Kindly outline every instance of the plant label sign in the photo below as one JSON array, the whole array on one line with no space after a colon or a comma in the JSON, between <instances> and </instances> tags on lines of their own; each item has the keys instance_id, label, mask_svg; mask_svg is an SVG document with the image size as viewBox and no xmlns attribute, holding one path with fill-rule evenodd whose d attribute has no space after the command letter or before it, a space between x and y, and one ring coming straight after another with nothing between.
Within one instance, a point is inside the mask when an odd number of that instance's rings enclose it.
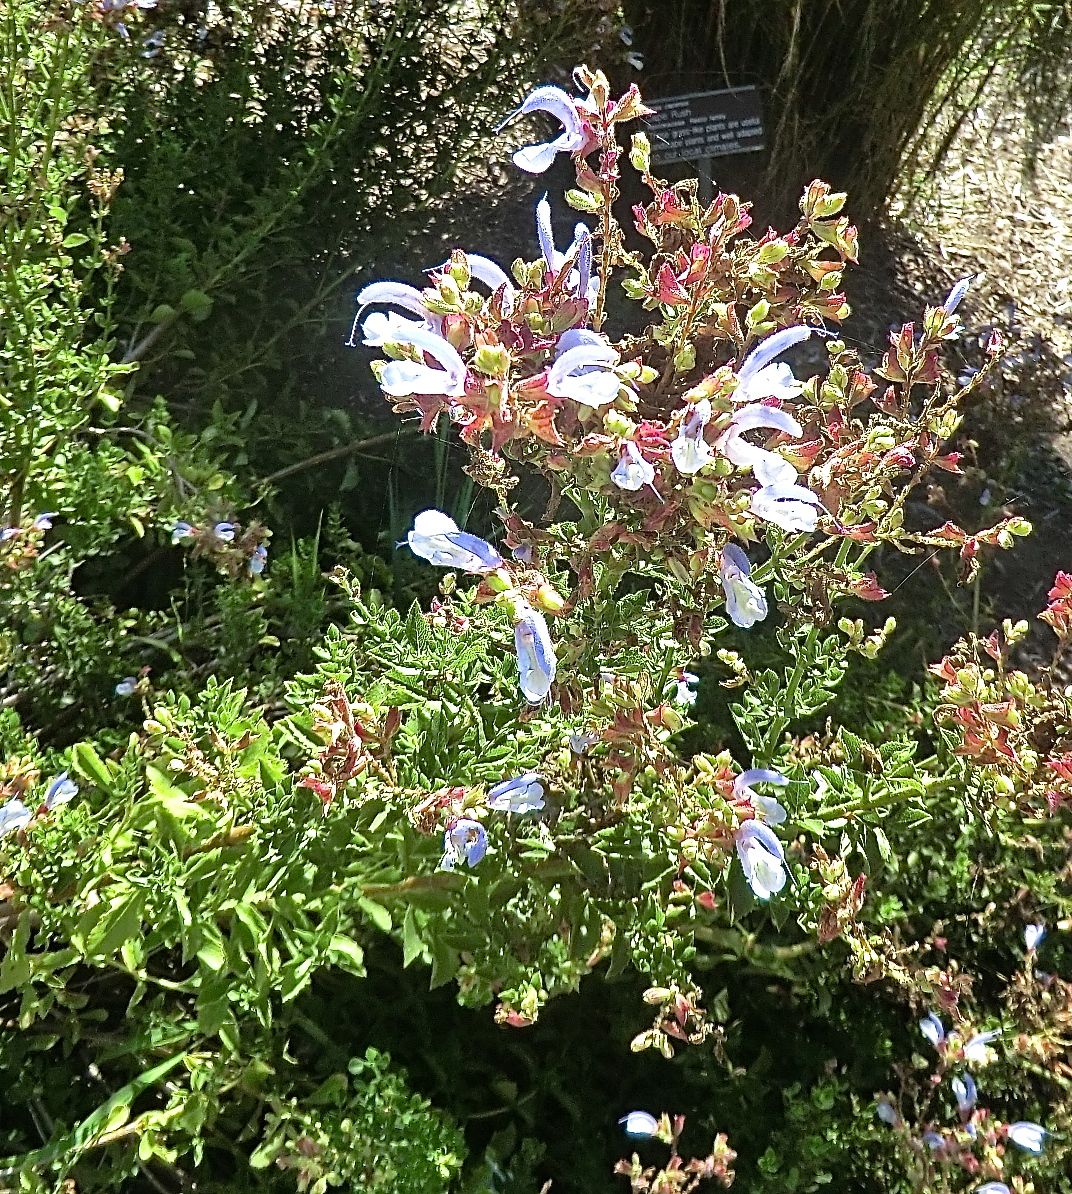
<instances>
[{"instance_id":1,"label":"plant label sign","mask_svg":"<svg viewBox=\"0 0 1072 1194\"><path fill-rule=\"evenodd\" d=\"M758 151L765 148L761 98L756 86L747 86L707 92L697 92L652 100L655 112L646 122L654 164L695 161L733 154Z\"/></svg>"}]
</instances>

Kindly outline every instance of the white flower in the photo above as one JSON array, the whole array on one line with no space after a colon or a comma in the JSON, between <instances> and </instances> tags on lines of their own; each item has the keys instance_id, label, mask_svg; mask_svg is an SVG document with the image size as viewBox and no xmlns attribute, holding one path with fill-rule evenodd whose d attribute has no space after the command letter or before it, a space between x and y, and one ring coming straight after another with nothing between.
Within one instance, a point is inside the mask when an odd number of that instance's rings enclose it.
<instances>
[{"instance_id":1,"label":"white flower","mask_svg":"<svg viewBox=\"0 0 1072 1194\"><path fill-rule=\"evenodd\" d=\"M0 837L24 828L32 818L32 814L29 808L18 798L11 798L0 809Z\"/></svg>"},{"instance_id":2,"label":"white flower","mask_svg":"<svg viewBox=\"0 0 1072 1194\"><path fill-rule=\"evenodd\" d=\"M757 622L764 620L768 613L768 606L764 592L750 579L751 565L743 550L735 544L727 544L722 551L720 562L720 575L726 598L727 613L734 624L742 628L750 628Z\"/></svg>"},{"instance_id":3,"label":"white flower","mask_svg":"<svg viewBox=\"0 0 1072 1194\"><path fill-rule=\"evenodd\" d=\"M619 363L619 353L604 338L593 332L584 332L582 339L578 328L574 333L568 332L559 338L557 355L547 375L546 391L554 397L569 398L589 407L598 408L616 400L622 383L611 367Z\"/></svg>"},{"instance_id":4,"label":"white flower","mask_svg":"<svg viewBox=\"0 0 1072 1194\"><path fill-rule=\"evenodd\" d=\"M425 321L410 319L395 312L374 312L367 317L362 325L362 341L366 346L378 347L391 342L406 342L410 332L428 330Z\"/></svg>"},{"instance_id":5,"label":"white flower","mask_svg":"<svg viewBox=\"0 0 1072 1194\"><path fill-rule=\"evenodd\" d=\"M978 1063L985 1063L990 1060L988 1045L1002 1033L1001 1028L976 1034L963 1047L963 1056L966 1061Z\"/></svg>"},{"instance_id":6,"label":"white flower","mask_svg":"<svg viewBox=\"0 0 1072 1194\"><path fill-rule=\"evenodd\" d=\"M1046 1129L1036 1123L1023 1121L1019 1121L1008 1126L1008 1137L1019 1148L1034 1155L1039 1155L1043 1152L1046 1138L1049 1134Z\"/></svg>"},{"instance_id":7,"label":"white flower","mask_svg":"<svg viewBox=\"0 0 1072 1194\"><path fill-rule=\"evenodd\" d=\"M791 398L799 394L801 387L787 364L773 364L776 357L815 334L824 334L822 329L802 325L780 330L759 343L746 357L737 373L738 381L735 397L739 402L756 402L768 397Z\"/></svg>"},{"instance_id":8,"label":"white flower","mask_svg":"<svg viewBox=\"0 0 1072 1194\"><path fill-rule=\"evenodd\" d=\"M743 438L745 432L757 429L776 430L799 438L802 433L801 425L787 411L760 403L747 406L736 411L729 425L719 438L718 447L729 460L740 468L750 468L758 475L761 469L769 483L793 484L799 475L794 466L777 453L753 445Z\"/></svg>"},{"instance_id":9,"label":"white flower","mask_svg":"<svg viewBox=\"0 0 1072 1194\"><path fill-rule=\"evenodd\" d=\"M676 680L675 693L673 699L675 703L687 706L694 704L697 696L696 688L699 683L699 677L693 673L679 669Z\"/></svg>"},{"instance_id":10,"label":"white flower","mask_svg":"<svg viewBox=\"0 0 1072 1194\"><path fill-rule=\"evenodd\" d=\"M946 1040L946 1034L944 1026L936 1013L931 1012L919 1022L921 1032L928 1041L937 1048Z\"/></svg>"},{"instance_id":11,"label":"white flower","mask_svg":"<svg viewBox=\"0 0 1072 1194\"><path fill-rule=\"evenodd\" d=\"M514 627L515 647L519 670L519 682L523 694L530 703L538 704L546 698L554 680L557 668L557 659L546 621L541 613L526 605Z\"/></svg>"},{"instance_id":12,"label":"white flower","mask_svg":"<svg viewBox=\"0 0 1072 1194\"><path fill-rule=\"evenodd\" d=\"M551 141L525 147L512 154L514 164L527 173L538 174L545 172L559 153L573 153L582 148L586 139L582 123L573 99L560 88L552 86L542 86L533 90L520 107L500 125L498 131L518 116L538 111L547 112L562 124L563 130L559 136Z\"/></svg>"},{"instance_id":13,"label":"white flower","mask_svg":"<svg viewBox=\"0 0 1072 1194\"><path fill-rule=\"evenodd\" d=\"M756 811L757 816L763 821L771 825L782 825L787 819L786 809L775 799L755 792L751 786L758 783L769 783L779 787L788 786L789 780L780 772L764 769L750 769L738 775L733 784L733 795L739 800L747 800Z\"/></svg>"},{"instance_id":14,"label":"white flower","mask_svg":"<svg viewBox=\"0 0 1072 1194\"><path fill-rule=\"evenodd\" d=\"M967 276L958 280L955 284L942 304L943 309L947 315L952 315L960 305L971 286L982 279L984 275L980 273Z\"/></svg>"},{"instance_id":15,"label":"white flower","mask_svg":"<svg viewBox=\"0 0 1072 1194\"><path fill-rule=\"evenodd\" d=\"M653 1136L657 1133L659 1124L657 1119L649 1113L642 1111L633 1111L619 1119L618 1123L624 1126L625 1133L630 1136L648 1138Z\"/></svg>"},{"instance_id":16,"label":"white flower","mask_svg":"<svg viewBox=\"0 0 1072 1194\"><path fill-rule=\"evenodd\" d=\"M684 475L693 475L702 469L714 456L714 451L704 437L704 432L712 416L711 402L707 399L703 399L691 407L682 422L677 436L671 445L671 457L676 468Z\"/></svg>"},{"instance_id":17,"label":"white flower","mask_svg":"<svg viewBox=\"0 0 1072 1194\"><path fill-rule=\"evenodd\" d=\"M1024 939L1027 950L1031 953L1035 952L1046 935L1046 928L1043 923L1027 925L1024 930Z\"/></svg>"},{"instance_id":18,"label":"white flower","mask_svg":"<svg viewBox=\"0 0 1072 1194\"><path fill-rule=\"evenodd\" d=\"M783 889L787 880L784 853L781 843L771 829L757 820L751 819L742 824L736 835L736 850L748 884L758 899L765 900Z\"/></svg>"},{"instance_id":19,"label":"white flower","mask_svg":"<svg viewBox=\"0 0 1072 1194\"><path fill-rule=\"evenodd\" d=\"M407 544L415 554L437 566L456 568L478 575L493 571L505 562L497 550L481 538L461 531L452 518L434 509L421 512L415 518L413 528L407 534Z\"/></svg>"},{"instance_id":20,"label":"white flower","mask_svg":"<svg viewBox=\"0 0 1072 1194\"><path fill-rule=\"evenodd\" d=\"M644 459L634 442L630 439L621 446L619 462L611 474L610 479L618 487L627 491L636 491L647 485L651 485L655 476L654 467Z\"/></svg>"},{"instance_id":21,"label":"white flower","mask_svg":"<svg viewBox=\"0 0 1072 1194\"><path fill-rule=\"evenodd\" d=\"M534 772L526 772L519 776L503 781L489 789L487 804L493 810L521 814L542 810L545 806L544 799L544 789L539 775Z\"/></svg>"},{"instance_id":22,"label":"white flower","mask_svg":"<svg viewBox=\"0 0 1072 1194\"><path fill-rule=\"evenodd\" d=\"M47 809L51 810L72 800L79 793L79 787L69 776L68 772L64 771L58 774L51 782L46 792L44 803Z\"/></svg>"},{"instance_id":23,"label":"white flower","mask_svg":"<svg viewBox=\"0 0 1072 1194\"><path fill-rule=\"evenodd\" d=\"M900 1121L898 1113L892 1103L887 1098L880 1098L876 1106L876 1114L880 1120L890 1126L897 1126Z\"/></svg>"},{"instance_id":24,"label":"white flower","mask_svg":"<svg viewBox=\"0 0 1072 1194\"><path fill-rule=\"evenodd\" d=\"M415 346L421 353L431 357L441 368L433 368L421 362L409 360L391 360L384 367L380 375L380 387L390 396L406 396L412 394L442 395L448 397L464 396L467 373L466 365L457 351L445 338L432 331L412 325L395 335L395 343Z\"/></svg>"},{"instance_id":25,"label":"white flower","mask_svg":"<svg viewBox=\"0 0 1072 1194\"><path fill-rule=\"evenodd\" d=\"M565 280L565 289L577 297L585 299L591 307L598 296L599 280L592 276L592 254L591 231L585 224L578 222L574 229L574 238L565 254L555 248L550 206L546 192L536 205L536 224L537 236L546 267L546 279L555 279L568 263L575 262L577 267L570 269Z\"/></svg>"},{"instance_id":26,"label":"white flower","mask_svg":"<svg viewBox=\"0 0 1072 1194\"><path fill-rule=\"evenodd\" d=\"M792 532L812 532L816 527L823 501L805 487L785 479L779 465L770 468L767 461L761 459L754 464L754 472L762 487L753 493L750 503L750 510L757 517ZM781 465L789 465L784 460Z\"/></svg>"}]
</instances>

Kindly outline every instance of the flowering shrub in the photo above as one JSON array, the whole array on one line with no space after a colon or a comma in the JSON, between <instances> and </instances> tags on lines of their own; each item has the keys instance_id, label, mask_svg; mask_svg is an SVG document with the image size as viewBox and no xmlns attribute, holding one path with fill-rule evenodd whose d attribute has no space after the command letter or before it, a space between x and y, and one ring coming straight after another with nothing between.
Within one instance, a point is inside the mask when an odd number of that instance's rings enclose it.
<instances>
[{"instance_id":1,"label":"flowering shrub","mask_svg":"<svg viewBox=\"0 0 1072 1194\"><path fill-rule=\"evenodd\" d=\"M400 414L454 429L468 450L470 479L494 497L498 525L485 538L436 508L418 512L400 550L437 572L438 594L404 612L387 606L379 590L341 567L329 578L342 608L280 702L252 698L211 656L196 682L168 689L123 653L122 633L98 642L111 699L142 708L141 728L65 743L37 732L17 704L0 713L0 1064L14 1106L2 1171L36 1189L62 1178L120 1188L127 1181L189 1186L195 1166L225 1188L245 1188L250 1165L268 1188L445 1189L464 1166L457 1130L362 1036L362 989L375 980L384 937L397 944L404 968L424 966L434 988L454 983L461 1004L493 1007L504 1030L532 1025L587 976L635 975L642 995L623 1012L635 1052L686 1074L691 1055L733 1066L731 995L717 988L720 958L828 1014L844 974L927 1010L940 1077L998 1029L929 925L911 925L897 906L959 906L911 857L935 858L923 821L959 827L965 838L1000 823L1011 839L1034 814L1056 838L1065 815L1068 707L1054 669L1034 680L1014 671L1008 652L1020 629L956 648L940 666L932 739L909 721L896 734L840 722L821 727L853 665L867 666L894 632L865 622L859 604L886 597L878 573L884 553L956 553L966 577L1029 527L1019 518L973 533L909 519L909 497L934 470L956 472L951 442L977 380L959 390L939 360L968 282L893 335L875 380L835 331L848 312L839 285L857 233L842 214L843 196L811 183L795 227L753 235L747 205L725 193L703 205L693 181L669 186L651 174L644 134L619 139L647 110L635 89L614 99L602 74L578 73L584 95L538 87L514 116L555 123L547 140L528 135L513 159L525 173L569 157L577 174L565 202L588 217L564 240L549 196L535 203L538 255L510 268L457 249L428 282L374 281L362 289L355 333L378 352L379 387ZM868 1104L864 1127L848 1112L847 1151L903 1148L900 1175L1002 1181L995 1157L1009 1139L1058 1166L1060 1125L1031 1104L1010 1118L988 1122L975 1152L969 1116L938 1159L919 1151L907 1098ZM234 477L206 490L227 496L182 508L168 453L147 454L160 487L154 504L181 559L212 566L240 596L280 583L268 526L239 514ZM729 1183L737 1167L737 1137L701 1120L695 1147L676 1108L622 1106L621 1127L637 1148L616 1171L650 1194ZM41 480L59 471L26 461L24 486L35 498L7 502L0 591L40 582L56 517ZM1024 1054L1055 1080L1069 1000L1031 971L1014 988L1007 1026L1023 1024ZM845 1075L831 1071L794 1102L793 1123L853 1102ZM624 228L617 207L626 159L652 195ZM774 1147L749 1162L757 1186L792 1188ZM1072 617L1060 577L1047 616L1064 648ZM835 1144L799 1145L819 1186ZM481 1062L466 1033L437 1045L457 1049L467 1073ZM810 349L823 366L809 376L783 358ZM717 681L729 714L698 717ZM495 1147L484 1154L491 1189L506 1183ZM430 1014L403 1016L402 1049ZM1028 888L1063 908L1056 884Z\"/></svg>"}]
</instances>

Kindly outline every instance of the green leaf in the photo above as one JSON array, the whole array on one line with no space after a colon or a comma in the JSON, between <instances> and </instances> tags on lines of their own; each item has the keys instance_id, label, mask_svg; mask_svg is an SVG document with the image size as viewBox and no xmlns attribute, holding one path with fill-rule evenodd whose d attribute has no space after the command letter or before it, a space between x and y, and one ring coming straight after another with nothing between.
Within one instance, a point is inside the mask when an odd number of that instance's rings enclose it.
<instances>
[{"instance_id":1,"label":"green leaf","mask_svg":"<svg viewBox=\"0 0 1072 1194\"><path fill-rule=\"evenodd\" d=\"M357 901L358 905L377 929L384 933L389 933L393 925L391 914L384 906L362 895Z\"/></svg>"},{"instance_id":2,"label":"green leaf","mask_svg":"<svg viewBox=\"0 0 1072 1194\"><path fill-rule=\"evenodd\" d=\"M146 894L143 889L132 889L113 899L108 903L107 909L86 936L85 953L87 957L111 957L118 953L124 943L137 935L142 926L142 916L145 904Z\"/></svg>"},{"instance_id":3,"label":"green leaf","mask_svg":"<svg viewBox=\"0 0 1072 1194\"><path fill-rule=\"evenodd\" d=\"M72 749L72 768L81 776L106 792L111 790L113 778L108 766L100 757L92 745L85 742L78 742Z\"/></svg>"},{"instance_id":4,"label":"green leaf","mask_svg":"<svg viewBox=\"0 0 1072 1194\"><path fill-rule=\"evenodd\" d=\"M213 300L203 291L196 289L190 289L183 294L179 301L181 309L188 314L194 322L201 322L208 318L213 306Z\"/></svg>"},{"instance_id":5,"label":"green leaf","mask_svg":"<svg viewBox=\"0 0 1072 1194\"><path fill-rule=\"evenodd\" d=\"M352 938L344 934L334 934L330 939L327 948L327 953L333 957L347 972L360 977L366 973L364 963L364 952L360 945Z\"/></svg>"},{"instance_id":6,"label":"green leaf","mask_svg":"<svg viewBox=\"0 0 1072 1194\"><path fill-rule=\"evenodd\" d=\"M424 946L417 926L415 910L411 907L407 907L403 923L403 967L407 967L414 961L424 954Z\"/></svg>"}]
</instances>

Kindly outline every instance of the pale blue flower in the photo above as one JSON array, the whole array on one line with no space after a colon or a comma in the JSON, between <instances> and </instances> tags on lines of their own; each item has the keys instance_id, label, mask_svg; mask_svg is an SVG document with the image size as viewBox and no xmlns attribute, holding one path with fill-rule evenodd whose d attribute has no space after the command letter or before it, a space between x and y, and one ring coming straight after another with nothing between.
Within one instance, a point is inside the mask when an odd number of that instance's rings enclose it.
<instances>
[{"instance_id":1,"label":"pale blue flower","mask_svg":"<svg viewBox=\"0 0 1072 1194\"><path fill-rule=\"evenodd\" d=\"M477 821L467 818L460 818L452 823L444 833L444 851L437 869L452 872L462 861L471 868L475 867L485 856L487 848L487 836L484 827Z\"/></svg>"},{"instance_id":2,"label":"pale blue flower","mask_svg":"<svg viewBox=\"0 0 1072 1194\"><path fill-rule=\"evenodd\" d=\"M439 369L414 360L389 360L381 371L379 379L380 386L387 395L398 397L415 394L451 397L459 397L465 394L467 368L459 353L450 342L435 332L414 325L395 332L395 342L414 346L437 363Z\"/></svg>"},{"instance_id":3,"label":"pale blue flower","mask_svg":"<svg viewBox=\"0 0 1072 1194\"><path fill-rule=\"evenodd\" d=\"M697 695L697 687L699 683L699 677L691 672L679 669L676 678L675 692L673 698L674 703L689 706L695 703Z\"/></svg>"},{"instance_id":4,"label":"pale blue flower","mask_svg":"<svg viewBox=\"0 0 1072 1194\"><path fill-rule=\"evenodd\" d=\"M29 808L18 798L11 798L0 809L0 837L24 828L32 820L32 814Z\"/></svg>"},{"instance_id":5,"label":"pale blue flower","mask_svg":"<svg viewBox=\"0 0 1072 1194\"><path fill-rule=\"evenodd\" d=\"M743 438L745 432L759 429L779 431L798 439L803 433L798 421L785 410L761 404L753 404L736 410L729 425L719 438L718 445L721 452L733 463L741 468L751 468L759 480L762 465L762 484L794 484L798 475L796 468L779 454L753 445Z\"/></svg>"},{"instance_id":6,"label":"pale blue flower","mask_svg":"<svg viewBox=\"0 0 1072 1194\"><path fill-rule=\"evenodd\" d=\"M576 271L577 278L575 289L577 295L591 302L590 290L594 281L598 292L598 282L592 276L593 253L591 231L582 223L577 223L574 232L577 264Z\"/></svg>"},{"instance_id":7,"label":"pale blue flower","mask_svg":"<svg viewBox=\"0 0 1072 1194\"><path fill-rule=\"evenodd\" d=\"M253 577L261 575L266 567L268 550L266 545L258 545L254 550L248 562L247 567L250 576Z\"/></svg>"},{"instance_id":8,"label":"pale blue flower","mask_svg":"<svg viewBox=\"0 0 1072 1194\"><path fill-rule=\"evenodd\" d=\"M919 1023L920 1030L926 1039L936 1048L943 1044L946 1039L946 1034L944 1026L938 1016L931 1011Z\"/></svg>"},{"instance_id":9,"label":"pale blue flower","mask_svg":"<svg viewBox=\"0 0 1072 1194\"><path fill-rule=\"evenodd\" d=\"M538 774L530 771L518 776L501 782L489 789L487 802L492 810L521 814L543 810L545 806L543 785Z\"/></svg>"},{"instance_id":10,"label":"pale blue flower","mask_svg":"<svg viewBox=\"0 0 1072 1194\"><path fill-rule=\"evenodd\" d=\"M471 276L485 285L492 291L498 291L503 288L511 298L516 292L513 282L498 263L482 255L466 253L466 260Z\"/></svg>"},{"instance_id":11,"label":"pale blue flower","mask_svg":"<svg viewBox=\"0 0 1072 1194\"><path fill-rule=\"evenodd\" d=\"M77 784L69 778L69 773L65 771L58 774L51 782L46 792L44 803L46 808L50 810L73 799L80 792Z\"/></svg>"},{"instance_id":12,"label":"pale blue flower","mask_svg":"<svg viewBox=\"0 0 1072 1194\"><path fill-rule=\"evenodd\" d=\"M1045 937L1047 932L1045 925L1041 923L1027 925L1024 930L1024 938L1026 947L1029 953L1035 952Z\"/></svg>"},{"instance_id":13,"label":"pale blue flower","mask_svg":"<svg viewBox=\"0 0 1072 1194\"><path fill-rule=\"evenodd\" d=\"M591 276L592 262L591 231L582 223L576 223L574 231L574 240L565 254L558 251L555 245L550 205L546 193L536 204L536 228L538 241L546 267L545 276L548 280L556 279L562 270L572 261L576 261L576 268L571 268L566 276L564 289L569 293L584 299L591 305L598 296L599 282Z\"/></svg>"},{"instance_id":14,"label":"pale blue flower","mask_svg":"<svg viewBox=\"0 0 1072 1194\"><path fill-rule=\"evenodd\" d=\"M951 1086L958 1108L962 1115L969 1114L977 1102L978 1094L977 1085L970 1074L964 1073L963 1075L951 1078Z\"/></svg>"},{"instance_id":15,"label":"pale blue flower","mask_svg":"<svg viewBox=\"0 0 1072 1194\"><path fill-rule=\"evenodd\" d=\"M454 520L441 511L431 509L417 514L406 541L413 553L437 566L455 568L477 575L489 573L502 566L504 561L500 553L483 539L460 530Z\"/></svg>"},{"instance_id":16,"label":"pale blue flower","mask_svg":"<svg viewBox=\"0 0 1072 1194\"><path fill-rule=\"evenodd\" d=\"M600 735L589 731L573 733L569 737L569 744L570 748L575 754L584 755L590 747L600 740Z\"/></svg>"},{"instance_id":17,"label":"pale blue flower","mask_svg":"<svg viewBox=\"0 0 1072 1194\"><path fill-rule=\"evenodd\" d=\"M619 354L605 338L594 332L573 329L560 337L556 348L557 354L547 374L546 387L548 393L556 397L569 398L589 407L598 408L614 401L623 385L612 368L621 360Z\"/></svg>"},{"instance_id":18,"label":"pale blue flower","mask_svg":"<svg viewBox=\"0 0 1072 1194\"><path fill-rule=\"evenodd\" d=\"M738 382L734 397L739 402L757 402L770 397L785 399L797 396L802 388L787 364L772 364L778 356L815 334L826 334L823 329L802 325L778 331L762 341L746 356L737 374Z\"/></svg>"},{"instance_id":19,"label":"pale blue flower","mask_svg":"<svg viewBox=\"0 0 1072 1194\"><path fill-rule=\"evenodd\" d=\"M407 342L408 337L415 331L430 330L424 322L407 318L393 311L387 312L374 312L367 317L361 326L363 343L369 347L381 347L385 344Z\"/></svg>"},{"instance_id":20,"label":"pale blue flower","mask_svg":"<svg viewBox=\"0 0 1072 1194\"><path fill-rule=\"evenodd\" d=\"M546 271L549 275L554 276L561 261L561 257L555 247L550 203L546 192L537 203L535 211L537 238L546 267Z\"/></svg>"},{"instance_id":21,"label":"pale blue flower","mask_svg":"<svg viewBox=\"0 0 1072 1194\"><path fill-rule=\"evenodd\" d=\"M966 296L971 285L983 275L973 274L960 279L956 282L941 306L947 315L952 315Z\"/></svg>"},{"instance_id":22,"label":"pale blue flower","mask_svg":"<svg viewBox=\"0 0 1072 1194\"><path fill-rule=\"evenodd\" d=\"M127 676L115 685L114 692L116 696L123 697L128 697L134 694L137 690L138 680L133 676Z\"/></svg>"},{"instance_id":23,"label":"pale blue flower","mask_svg":"<svg viewBox=\"0 0 1072 1194\"><path fill-rule=\"evenodd\" d=\"M377 281L366 286L357 294L357 302L359 306L358 320L362 311L370 305L389 305L399 307L419 316L426 326L431 326L431 322L435 319L428 310L421 291L406 283L391 281Z\"/></svg>"},{"instance_id":24,"label":"pale blue flower","mask_svg":"<svg viewBox=\"0 0 1072 1194\"><path fill-rule=\"evenodd\" d=\"M574 101L566 92L556 86L542 86L533 90L520 107L499 126L498 131L518 116L538 111L546 112L555 118L563 127L562 133L554 140L525 147L512 154L514 164L527 173L538 174L545 172L559 153L574 153L583 147L586 139L582 123Z\"/></svg>"},{"instance_id":25,"label":"pale blue flower","mask_svg":"<svg viewBox=\"0 0 1072 1194\"><path fill-rule=\"evenodd\" d=\"M610 479L619 488L632 493L646 486L653 486L655 474L654 468L642 455L633 440L626 440L620 450L619 462L611 473Z\"/></svg>"},{"instance_id":26,"label":"pale blue flower","mask_svg":"<svg viewBox=\"0 0 1072 1194\"><path fill-rule=\"evenodd\" d=\"M923 1143L930 1149L936 1151L944 1147L946 1142L944 1136L934 1131L926 1131L921 1138Z\"/></svg>"},{"instance_id":27,"label":"pale blue flower","mask_svg":"<svg viewBox=\"0 0 1072 1194\"><path fill-rule=\"evenodd\" d=\"M631 1137L648 1138L655 1136L659 1127L659 1121L649 1113L637 1110L631 1112L619 1119L618 1123L624 1126L625 1133Z\"/></svg>"},{"instance_id":28,"label":"pale blue flower","mask_svg":"<svg viewBox=\"0 0 1072 1194\"><path fill-rule=\"evenodd\" d=\"M519 671L519 682L523 695L531 704L539 704L547 697L557 669L557 659L546 621L542 614L526 604L522 610L514 628L515 646Z\"/></svg>"},{"instance_id":29,"label":"pale blue flower","mask_svg":"<svg viewBox=\"0 0 1072 1194\"><path fill-rule=\"evenodd\" d=\"M58 512L46 512L37 515L34 519L32 525L32 530L45 531L52 529L53 524L52 520L58 516Z\"/></svg>"},{"instance_id":30,"label":"pale blue flower","mask_svg":"<svg viewBox=\"0 0 1072 1194\"><path fill-rule=\"evenodd\" d=\"M988 1047L991 1042L1001 1035L1002 1029L997 1029L976 1034L963 1046L963 1055L965 1060L982 1064L988 1060Z\"/></svg>"},{"instance_id":31,"label":"pale blue flower","mask_svg":"<svg viewBox=\"0 0 1072 1194\"><path fill-rule=\"evenodd\" d=\"M5 527L0 529L0 543L4 543L18 537L22 532L22 527Z\"/></svg>"},{"instance_id":32,"label":"pale blue flower","mask_svg":"<svg viewBox=\"0 0 1072 1194\"><path fill-rule=\"evenodd\" d=\"M747 800L755 810L760 819L771 825L782 825L787 819L786 809L775 799L753 792L752 784L767 783L780 787L788 785L789 781L784 775L777 771L764 769L750 769L738 775L733 784L733 795L740 800Z\"/></svg>"},{"instance_id":33,"label":"pale blue flower","mask_svg":"<svg viewBox=\"0 0 1072 1194\"><path fill-rule=\"evenodd\" d=\"M740 628L750 628L757 622L764 620L768 613L768 605L764 592L750 579L751 564L743 550L735 544L729 543L722 550L719 569L726 600L726 609L731 621Z\"/></svg>"},{"instance_id":34,"label":"pale blue flower","mask_svg":"<svg viewBox=\"0 0 1072 1194\"><path fill-rule=\"evenodd\" d=\"M787 880L784 851L780 841L768 826L755 819L750 819L742 824L736 834L735 843L738 856L748 884L758 899L765 900L783 889Z\"/></svg>"},{"instance_id":35,"label":"pale blue flower","mask_svg":"<svg viewBox=\"0 0 1072 1194\"><path fill-rule=\"evenodd\" d=\"M466 252L465 259L472 279L485 285L494 293L501 293L501 307L504 314L509 314L513 309L516 298L516 287L511 279L497 262L485 256ZM443 271L451 265L449 260L438 268ZM368 320L362 330L368 330Z\"/></svg>"},{"instance_id":36,"label":"pale blue flower","mask_svg":"<svg viewBox=\"0 0 1072 1194\"><path fill-rule=\"evenodd\" d=\"M757 460L752 468L762 487L753 493L750 503L750 510L757 517L792 532L811 532L816 528L822 501L805 487L788 480L782 471L781 466L793 467L779 457L779 464L768 469L768 461Z\"/></svg>"},{"instance_id":37,"label":"pale blue flower","mask_svg":"<svg viewBox=\"0 0 1072 1194\"><path fill-rule=\"evenodd\" d=\"M234 541L236 532L236 524L224 521L215 524L213 528L213 535L220 541L226 543L231 543Z\"/></svg>"},{"instance_id":38,"label":"pale blue flower","mask_svg":"<svg viewBox=\"0 0 1072 1194\"><path fill-rule=\"evenodd\" d=\"M1011 1194L1009 1186L1003 1182L994 1180L996 1181L989 1181L976 1188L974 1194Z\"/></svg>"},{"instance_id":39,"label":"pale blue flower","mask_svg":"<svg viewBox=\"0 0 1072 1194\"><path fill-rule=\"evenodd\" d=\"M1020 1149L1037 1156L1043 1152L1046 1139L1049 1134L1047 1130L1037 1123L1021 1121L1008 1125L1008 1138Z\"/></svg>"},{"instance_id":40,"label":"pale blue flower","mask_svg":"<svg viewBox=\"0 0 1072 1194\"><path fill-rule=\"evenodd\" d=\"M671 457L677 470L684 475L690 476L700 471L714 456L714 450L704 437L704 432L712 416L712 408L709 399L703 399L690 407L681 424L677 436L671 445Z\"/></svg>"},{"instance_id":41,"label":"pale blue flower","mask_svg":"<svg viewBox=\"0 0 1072 1194\"><path fill-rule=\"evenodd\" d=\"M179 521L174 525L171 535L171 540L173 545L177 545L185 540L194 536L196 532L194 527L186 521Z\"/></svg>"},{"instance_id":42,"label":"pale blue flower","mask_svg":"<svg viewBox=\"0 0 1072 1194\"><path fill-rule=\"evenodd\" d=\"M892 1127L896 1127L900 1122L900 1117L896 1109L888 1098L880 1098L877 1103L876 1108L876 1115L882 1122Z\"/></svg>"}]
</instances>

